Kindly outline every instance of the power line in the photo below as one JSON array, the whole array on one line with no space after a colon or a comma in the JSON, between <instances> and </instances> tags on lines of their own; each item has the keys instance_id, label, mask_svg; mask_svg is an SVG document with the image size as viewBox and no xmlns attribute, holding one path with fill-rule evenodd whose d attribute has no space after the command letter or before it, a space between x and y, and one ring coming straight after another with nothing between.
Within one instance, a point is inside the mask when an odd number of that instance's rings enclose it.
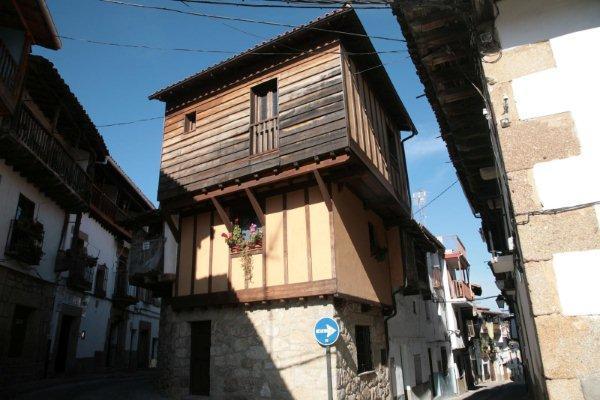
<instances>
[{"instance_id":1,"label":"power line","mask_svg":"<svg viewBox=\"0 0 600 400\"><path fill-rule=\"evenodd\" d=\"M136 123L154 120L160 119L164 118L164 115L161 115L161 116L146 118L135 120L123 122L118 122L100 125L97 125L98 128L110 127L117 126L128 125Z\"/></svg>"},{"instance_id":2,"label":"power line","mask_svg":"<svg viewBox=\"0 0 600 400\"><path fill-rule=\"evenodd\" d=\"M281 1L282 4L272 4L241 2L218 0L169 0L171 1L187 5L187 3L202 4L225 6L232 6L258 8L285 8L308 9L339 9L343 3L338 3L330 2L332 3L311 2ZM365 5L356 4L358 5L354 9L364 9L387 10L390 3L365 3Z\"/></svg>"},{"instance_id":3,"label":"power line","mask_svg":"<svg viewBox=\"0 0 600 400\"><path fill-rule=\"evenodd\" d=\"M149 50L168 51L190 52L205 53L222 54L233 55L242 53L244 51L237 51L214 49L180 48L172 48L160 47L143 44L122 43L75 37L62 35L57 36L62 39L81 42L85 43L115 47L134 48ZM309 52L299 50L295 52L272 52L250 51L246 54L264 55L268 56L281 55L300 55ZM392 54L409 51L405 49L397 49L395 50L378 51L368 52L345 52L345 54L352 55L364 55L387 54ZM333 51L331 52L324 52L324 54L342 54L338 51ZM228 24L225 25L231 28L238 30L238 29ZM260 38L257 34L252 36ZM245 34L251 34L248 32L244 31Z\"/></svg>"},{"instance_id":4,"label":"power line","mask_svg":"<svg viewBox=\"0 0 600 400\"><path fill-rule=\"evenodd\" d=\"M432 203L439 198L450 189L457 183L458 183L458 179L457 179L453 182L443 190L431 200L422 207L414 212L413 214L416 214L423 210L423 209L427 207Z\"/></svg>"},{"instance_id":5,"label":"power line","mask_svg":"<svg viewBox=\"0 0 600 400\"><path fill-rule=\"evenodd\" d=\"M157 10L194 16L224 20L259 24L289 28L298 28L300 26L272 21L262 20L211 14L191 11L185 11L168 7L144 5L143 4L131 3L115 0L98 0L107 3L136 8ZM314 27L306 26L303 28L316 31L332 33L358 37L401 42L405 42L406 40L384 36L371 36L366 34Z\"/></svg>"}]
</instances>

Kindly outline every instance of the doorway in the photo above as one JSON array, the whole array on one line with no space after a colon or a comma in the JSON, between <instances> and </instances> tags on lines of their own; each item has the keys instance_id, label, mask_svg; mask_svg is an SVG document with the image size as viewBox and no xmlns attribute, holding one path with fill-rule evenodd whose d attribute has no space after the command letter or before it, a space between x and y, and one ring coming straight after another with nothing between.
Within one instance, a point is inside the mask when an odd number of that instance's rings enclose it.
<instances>
[{"instance_id":1,"label":"doorway","mask_svg":"<svg viewBox=\"0 0 600 400\"><path fill-rule=\"evenodd\" d=\"M190 394L195 395L201 395L210 396L210 358L211 336L211 321L199 321L197 322L191 322L191 343L190 376Z\"/></svg>"},{"instance_id":2,"label":"doorway","mask_svg":"<svg viewBox=\"0 0 600 400\"><path fill-rule=\"evenodd\" d=\"M138 359L137 368L148 368L149 364L150 337L150 330L146 329L140 329L138 337L137 355Z\"/></svg>"},{"instance_id":3,"label":"doorway","mask_svg":"<svg viewBox=\"0 0 600 400\"><path fill-rule=\"evenodd\" d=\"M60 373L64 373L66 369L67 364L67 360L69 352L69 343L71 335L71 330L73 325L74 317L67 315L63 314L61 319L56 356L55 361L55 372Z\"/></svg>"}]
</instances>

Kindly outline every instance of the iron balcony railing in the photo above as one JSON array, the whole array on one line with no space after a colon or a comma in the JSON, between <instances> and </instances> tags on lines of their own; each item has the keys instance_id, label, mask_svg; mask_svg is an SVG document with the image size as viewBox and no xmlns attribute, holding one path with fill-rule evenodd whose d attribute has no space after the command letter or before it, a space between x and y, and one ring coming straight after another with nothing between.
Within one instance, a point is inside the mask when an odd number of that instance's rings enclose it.
<instances>
[{"instance_id":1,"label":"iron balcony railing","mask_svg":"<svg viewBox=\"0 0 600 400\"><path fill-rule=\"evenodd\" d=\"M71 288L83 291L90 291L92 288L95 267L97 263L97 258L88 255L85 250L74 251L70 250L59 250L56 257L55 266L55 272L69 271L69 275L67 281L67 285Z\"/></svg>"},{"instance_id":2,"label":"iron balcony railing","mask_svg":"<svg viewBox=\"0 0 600 400\"><path fill-rule=\"evenodd\" d=\"M18 261L31 265L39 265L43 254L42 250L44 235L44 227L40 222L27 219L13 219L10 225L8 239L5 249L5 254L10 257Z\"/></svg>"},{"instance_id":3,"label":"iron balcony railing","mask_svg":"<svg viewBox=\"0 0 600 400\"><path fill-rule=\"evenodd\" d=\"M2 40L0 40L0 78L10 93L13 93L17 87L19 66Z\"/></svg>"},{"instance_id":4,"label":"iron balcony railing","mask_svg":"<svg viewBox=\"0 0 600 400\"><path fill-rule=\"evenodd\" d=\"M254 123L250 126L251 150L251 154L254 155L270 151L279 147L279 137L278 116L258 122Z\"/></svg>"},{"instance_id":5,"label":"iron balcony railing","mask_svg":"<svg viewBox=\"0 0 600 400\"><path fill-rule=\"evenodd\" d=\"M14 117L12 119L9 132L40 159L44 163L60 177L62 181L81 197L84 201L89 202L91 181L87 174L83 169L72 157L58 140L39 123L27 106L21 106Z\"/></svg>"}]
</instances>

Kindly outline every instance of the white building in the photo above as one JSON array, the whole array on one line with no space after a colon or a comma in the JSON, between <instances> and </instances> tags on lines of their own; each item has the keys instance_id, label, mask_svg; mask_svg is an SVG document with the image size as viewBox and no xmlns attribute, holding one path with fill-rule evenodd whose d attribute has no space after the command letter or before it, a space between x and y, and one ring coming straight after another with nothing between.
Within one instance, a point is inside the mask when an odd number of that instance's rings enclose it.
<instances>
[{"instance_id":1,"label":"white building","mask_svg":"<svg viewBox=\"0 0 600 400\"><path fill-rule=\"evenodd\" d=\"M118 367L148 367L156 356L159 312L158 302L144 290L129 285L127 279L127 254L132 232L123 222L128 216L152 210L153 206L110 157L103 140L85 111L50 61L42 57L30 55L30 46L36 43L55 50L61 46L43 0L25 12L15 3L3 7L6 26L0 26L0 60L2 67L0 81L0 385L61 374ZM27 26L36 26L40 18L46 22L45 27L29 33ZM32 19L31 24L22 27L20 15Z\"/></svg>"}]
</instances>

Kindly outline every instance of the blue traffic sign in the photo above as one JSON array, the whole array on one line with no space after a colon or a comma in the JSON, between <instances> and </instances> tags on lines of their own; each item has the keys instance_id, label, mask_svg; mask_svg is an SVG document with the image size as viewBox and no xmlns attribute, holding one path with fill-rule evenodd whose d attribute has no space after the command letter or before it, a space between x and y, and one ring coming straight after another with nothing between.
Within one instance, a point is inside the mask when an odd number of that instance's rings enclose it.
<instances>
[{"instance_id":1,"label":"blue traffic sign","mask_svg":"<svg viewBox=\"0 0 600 400\"><path fill-rule=\"evenodd\" d=\"M333 319L328 317L324 317L317 321L314 327L314 333L316 341L323 346L331 346L336 342L339 337L340 331L338 323Z\"/></svg>"}]
</instances>

